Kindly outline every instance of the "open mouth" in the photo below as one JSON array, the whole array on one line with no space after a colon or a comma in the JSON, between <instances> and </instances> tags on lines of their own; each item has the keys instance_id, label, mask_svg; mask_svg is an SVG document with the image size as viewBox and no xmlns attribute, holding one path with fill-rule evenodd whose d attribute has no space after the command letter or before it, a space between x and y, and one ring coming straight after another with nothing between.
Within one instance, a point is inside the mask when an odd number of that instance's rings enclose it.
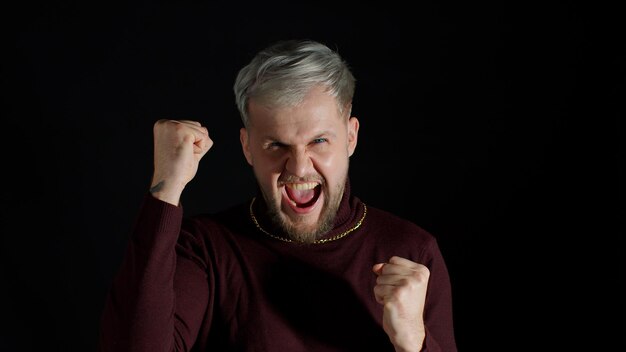
<instances>
[{"instance_id":1,"label":"open mouth","mask_svg":"<svg viewBox=\"0 0 626 352\"><path fill-rule=\"evenodd\" d=\"M289 183L285 184L285 192L289 201L290 205L295 209L299 209L304 210L312 207L317 201L321 193L321 185L316 182L307 182L303 183Z\"/></svg>"}]
</instances>

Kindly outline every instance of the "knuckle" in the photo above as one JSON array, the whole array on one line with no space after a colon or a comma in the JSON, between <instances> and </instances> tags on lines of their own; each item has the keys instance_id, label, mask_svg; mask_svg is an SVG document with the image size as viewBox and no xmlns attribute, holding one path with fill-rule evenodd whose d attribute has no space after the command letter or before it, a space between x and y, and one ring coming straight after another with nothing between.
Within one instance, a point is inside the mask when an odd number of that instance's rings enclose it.
<instances>
[{"instance_id":1,"label":"knuckle","mask_svg":"<svg viewBox=\"0 0 626 352\"><path fill-rule=\"evenodd\" d=\"M430 275L430 271L427 267L422 265L417 271L416 269L415 275L421 279L428 279Z\"/></svg>"},{"instance_id":2,"label":"knuckle","mask_svg":"<svg viewBox=\"0 0 626 352\"><path fill-rule=\"evenodd\" d=\"M159 130L166 122L168 120L163 119L159 119L154 123L153 128L155 131Z\"/></svg>"}]
</instances>

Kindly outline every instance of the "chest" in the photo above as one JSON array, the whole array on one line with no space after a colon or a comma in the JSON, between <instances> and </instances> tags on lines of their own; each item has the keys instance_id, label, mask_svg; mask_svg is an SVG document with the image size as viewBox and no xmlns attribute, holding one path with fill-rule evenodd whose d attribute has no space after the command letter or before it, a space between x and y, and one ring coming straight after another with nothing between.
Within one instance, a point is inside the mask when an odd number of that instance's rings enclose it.
<instances>
[{"instance_id":1,"label":"chest","mask_svg":"<svg viewBox=\"0 0 626 352\"><path fill-rule=\"evenodd\" d=\"M244 244L237 247L231 259L223 261L229 263L216 274L217 312L213 315L229 332L231 343L239 345L243 351L253 345L254 350L325 351L372 350L372 346L377 346L379 351L389 346L388 338L382 329L382 306L375 301L373 290L377 277L371 270L379 254L360 246L352 246L350 250L335 250L331 247L323 248L299 248L286 250L270 246L248 246Z\"/></svg>"}]
</instances>

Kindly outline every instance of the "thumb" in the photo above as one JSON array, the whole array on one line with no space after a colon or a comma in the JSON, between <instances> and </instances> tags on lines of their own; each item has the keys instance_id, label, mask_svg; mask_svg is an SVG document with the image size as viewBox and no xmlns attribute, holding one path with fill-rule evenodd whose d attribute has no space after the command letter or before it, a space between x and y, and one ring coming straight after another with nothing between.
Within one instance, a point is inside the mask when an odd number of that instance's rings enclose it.
<instances>
[{"instance_id":1,"label":"thumb","mask_svg":"<svg viewBox=\"0 0 626 352\"><path fill-rule=\"evenodd\" d=\"M382 274L382 270L385 264L383 263L378 263L374 265L372 269L373 271L376 275L380 275Z\"/></svg>"}]
</instances>

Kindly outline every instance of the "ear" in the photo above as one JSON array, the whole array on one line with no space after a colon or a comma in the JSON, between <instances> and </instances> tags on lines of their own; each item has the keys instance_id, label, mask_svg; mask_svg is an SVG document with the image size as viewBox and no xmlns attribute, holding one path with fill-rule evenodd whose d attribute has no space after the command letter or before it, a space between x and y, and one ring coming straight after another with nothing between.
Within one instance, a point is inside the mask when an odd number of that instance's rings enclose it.
<instances>
[{"instance_id":1,"label":"ear","mask_svg":"<svg viewBox=\"0 0 626 352\"><path fill-rule=\"evenodd\" d=\"M357 144L358 137L359 123L358 119L355 117L350 117L348 121L348 150L349 156L352 156L356 148Z\"/></svg>"},{"instance_id":2,"label":"ear","mask_svg":"<svg viewBox=\"0 0 626 352\"><path fill-rule=\"evenodd\" d=\"M243 152L245 157L247 161L251 166L253 165L252 160L252 158L249 146L249 136L248 132L246 128L241 128L240 131L240 140L242 147Z\"/></svg>"}]
</instances>

